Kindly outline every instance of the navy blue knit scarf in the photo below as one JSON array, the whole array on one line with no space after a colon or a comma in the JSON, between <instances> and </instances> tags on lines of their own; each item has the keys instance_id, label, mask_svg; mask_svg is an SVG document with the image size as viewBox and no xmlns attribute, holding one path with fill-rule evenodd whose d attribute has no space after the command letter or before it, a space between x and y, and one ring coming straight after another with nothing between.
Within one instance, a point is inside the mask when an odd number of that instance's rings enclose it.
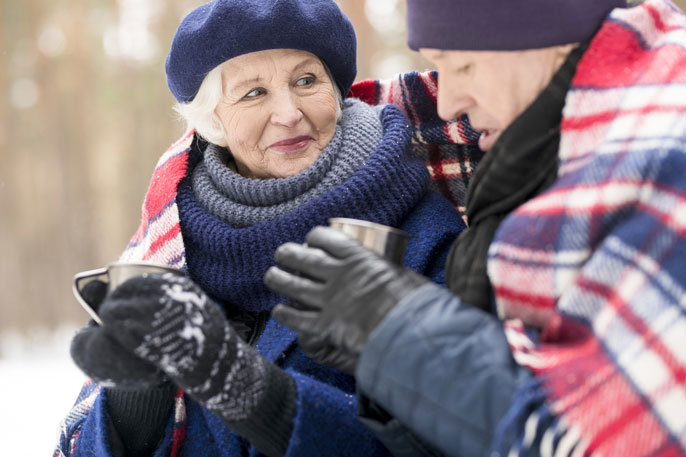
<instances>
[{"instance_id":1,"label":"navy blue knit scarf","mask_svg":"<svg viewBox=\"0 0 686 457\"><path fill-rule=\"evenodd\" d=\"M192 149L187 176L179 184L177 199L188 270L192 278L214 299L237 310L256 312L268 310L284 299L267 289L263 283L263 276L267 269L274 264L273 256L277 247L288 241L303 242L307 233L316 225L328 225L327 220L332 217L345 217L362 219L397 227L401 224L427 191L429 176L424 164L410 155L411 132L406 120L395 106L388 105L380 113L384 137L366 162L348 179L284 215L278 218L243 228L234 227L212 215L199 203L193 193L190 177L193 167L201 158L201 152L196 148Z\"/></svg>"},{"instance_id":2,"label":"navy blue knit scarf","mask_svg":"<svg viewBox=\"0 0 686 457\"><path fill-rule=\"evenodd\" d=\"M236 228L247 227L280 217L294 210L348 179L361 167L382 139L383 132L378 110L356 99L348 99L343 103L342 116L333 137L313 164L306 169L290 177L270 179L256 179L243 177L235 171L235 166L229 150L210 143L204 152L203 160L194 170L192 176L193 191L200 203L212 214Z\"/></svg>"}]
</instances>

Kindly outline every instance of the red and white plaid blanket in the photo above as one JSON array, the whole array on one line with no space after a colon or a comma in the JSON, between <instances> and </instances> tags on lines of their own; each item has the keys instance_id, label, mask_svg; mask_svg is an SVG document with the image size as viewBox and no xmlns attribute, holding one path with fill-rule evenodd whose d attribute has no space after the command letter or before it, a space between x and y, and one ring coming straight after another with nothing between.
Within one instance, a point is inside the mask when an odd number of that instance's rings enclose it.
<instances>
[{"instance_id":1,"label":"red and white plaid blanket","mask_svg":"<svg viewBox=\"0 0 686 457\"><path fill-rule=\"evenodd\" d=\"M559 180L543 194L520 207L503 222L490 249L488 270L501 316L508 318L507 332L516 360L536 372L547 405L520 419L520 441L512 454L530 447L547 408L557 419L544 432L539 450L545 455L651 456L686 455L686 19L676 6L665 0L650 0L634 8L614 10L597 34L579 64L562 114ZM531 338L527 328L540 328L539 338Z\"/></svg>"}]
</instances>

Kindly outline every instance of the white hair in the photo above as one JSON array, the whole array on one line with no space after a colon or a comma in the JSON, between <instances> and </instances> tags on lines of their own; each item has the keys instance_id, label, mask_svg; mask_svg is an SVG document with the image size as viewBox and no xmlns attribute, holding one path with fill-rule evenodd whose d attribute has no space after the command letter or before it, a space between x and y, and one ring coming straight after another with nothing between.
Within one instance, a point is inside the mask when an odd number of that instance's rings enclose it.
<instances>
[{"instance_id":1,"label":"white hair","mask_svg":"<svg viewBox=\"0 0 686 457\"><path fill-rule=\"evenodd\" d=\"M209 72L203 80L198 91L192 101L188 103L177 103L173 108L185 121L188 129L194 128L197 134L209 142L222 146L226 146L226 133L218 115L214 111L223 98L222 63ZM336 106L336 122L340 120L342 113L342 107L343 99L339 88L326 64L322 61L323 66L333 86Z\"/></svg>"}]
</instances>

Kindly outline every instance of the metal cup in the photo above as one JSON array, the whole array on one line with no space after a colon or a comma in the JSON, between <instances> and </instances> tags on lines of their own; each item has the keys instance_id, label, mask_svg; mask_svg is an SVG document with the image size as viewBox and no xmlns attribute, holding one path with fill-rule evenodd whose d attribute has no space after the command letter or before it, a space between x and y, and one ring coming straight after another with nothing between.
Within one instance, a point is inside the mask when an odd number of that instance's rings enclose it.
<instances>
[{"instance_id":1,"label":"metal cup","mask_svg":"<svg viewBox=\"0 0 686 457\"><path fill-rule=\"evenodd\" d=\"M406 252L407 244L409 238L409 234L402 230L384 225L363 220L344 218L331 218L329 221L330 226L343 232L360 242L365 247L381 255L397 265L401 266Z\"/></svg>"},{"instance_id":2,"label":"metal cup","mask_svg":"<svg viewBox=\"0 0 686 457\"><path fill-rule=\"evenodd\" d=\"M127 280L137 276L144 276L148 274L157 274L172 273L178 275L184 275L183 271L164 265L146 262L114 262L103 268L85 271L78 273L74 276L72 290L75 297L82 307L86 310L96 323L102 326L102 322L96 311L82 296L82 291L87 284L95 280L99 280L107 283L107 293L111 292Z\"/></svg>"}]
</instances>

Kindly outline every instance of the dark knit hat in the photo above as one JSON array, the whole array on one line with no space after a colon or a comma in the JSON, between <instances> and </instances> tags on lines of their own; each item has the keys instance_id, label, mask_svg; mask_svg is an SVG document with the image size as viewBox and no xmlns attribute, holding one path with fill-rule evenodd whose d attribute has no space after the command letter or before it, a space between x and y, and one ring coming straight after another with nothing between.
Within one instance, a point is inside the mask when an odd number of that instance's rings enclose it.
<instances>
[{"instance_id":1,"label":"dark knit hat","mask_svg":"<svg viewBox=\"0 0 686 457\"><path fill-rule=\"evenodd\" d=\"M517 50L541 48L585 41L592 37L612 9L626 6L626 0L422 0L407 0L407 18L408 44L411 49L428 48L451 50Z\"/></svg>"},{"instance_id":2,"label":"dark knit hat","mask_svg":"<svg viewBox=\"0 0 686 457\"><path fill-rule=\"evenodd\" d=\"M206 75L213 69L228 59L252 52L273 49L295 49L307 51L319 57L328 67L343 96L347 94L356 76L356 36L352 25L333 0L214 0L195 9L184 18L177 30L166 63L167 84L175 98L180 102L188 102L193 99Z\"/></svg>"}]
</instances>

